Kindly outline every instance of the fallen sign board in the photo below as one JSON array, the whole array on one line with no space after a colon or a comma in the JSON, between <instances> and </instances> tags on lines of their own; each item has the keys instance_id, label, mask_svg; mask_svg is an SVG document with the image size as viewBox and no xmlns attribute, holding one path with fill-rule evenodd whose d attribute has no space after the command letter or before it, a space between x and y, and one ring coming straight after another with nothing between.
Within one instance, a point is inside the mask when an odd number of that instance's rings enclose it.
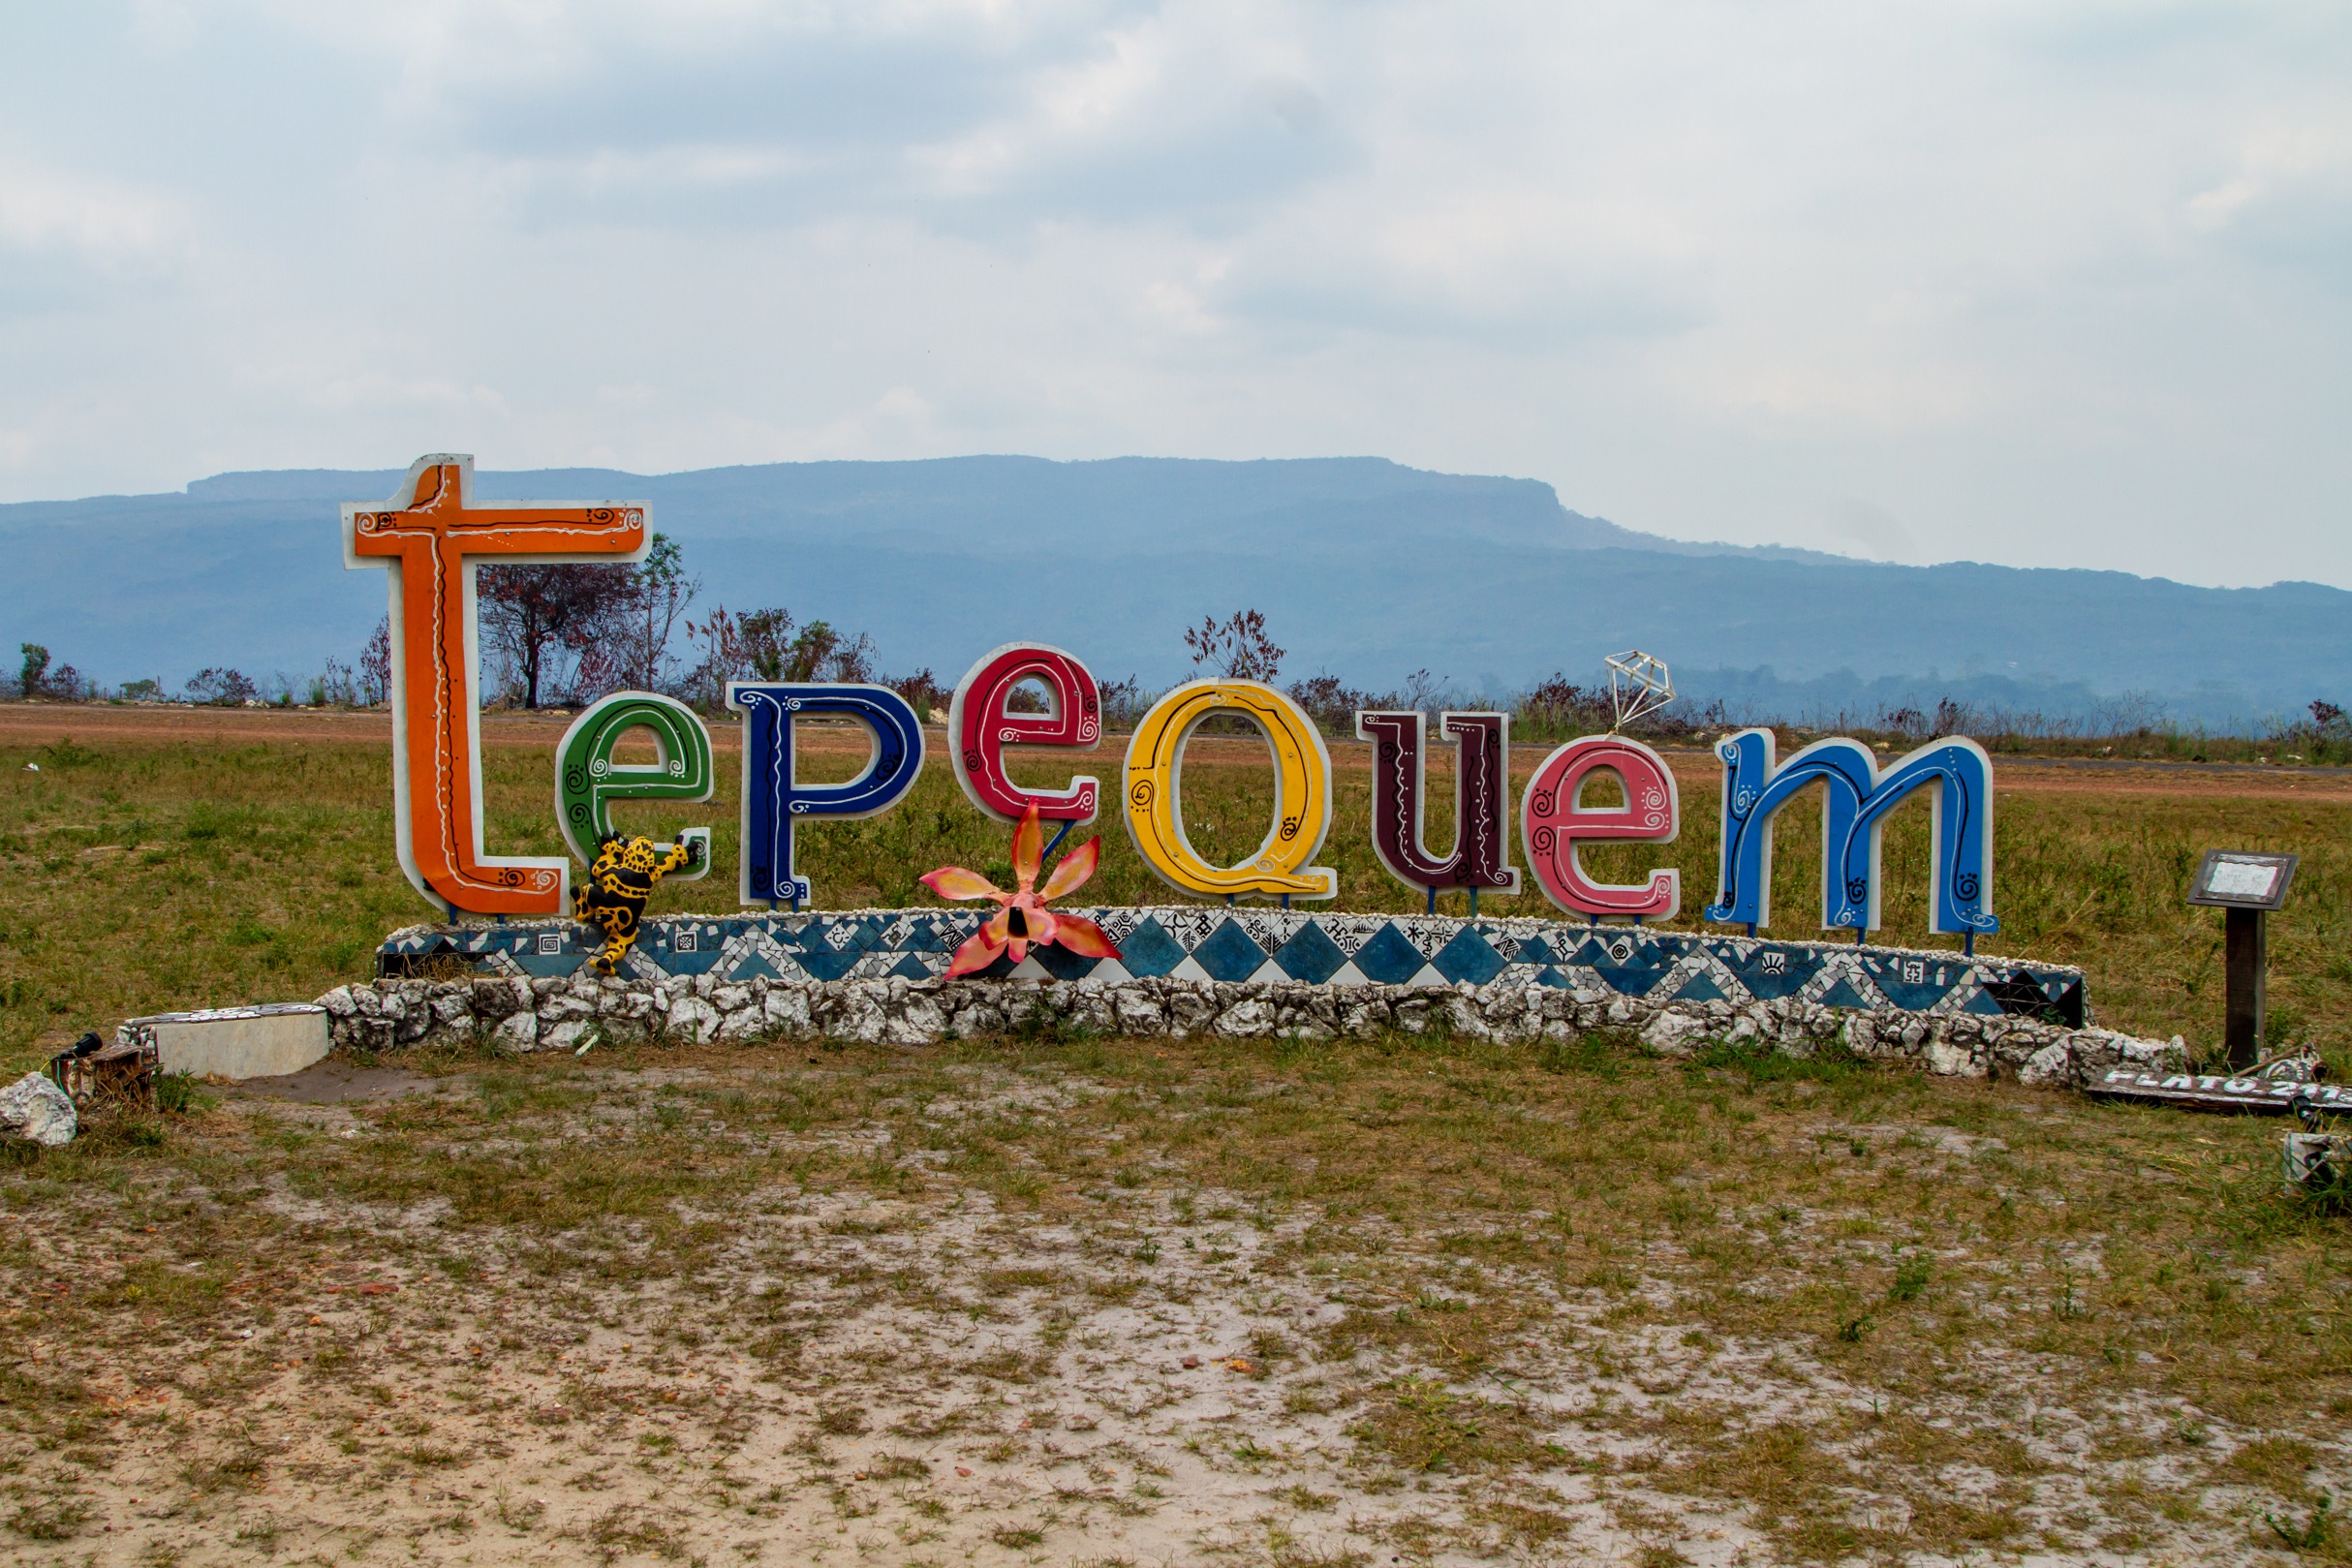
<instances>
[{"instance_id":1,"label":"fallen sign board","mask_svg":"<svg viewBox=\"0 0 2352 1568\"><path fill-rule=\"evenodd\" d=\"M2306 1107L2352 1115L2352 1085L2320 1084L2313 1080L2318 1065L2314 1058L2299 1056L2275 1061L2244 1075L2161 1074L2127 1068L2112 1069L2086 1090L2093 1097L2178 1105L2184 1108L2235 1113L2283 1114Z\"/></svg>"}]
</instances>

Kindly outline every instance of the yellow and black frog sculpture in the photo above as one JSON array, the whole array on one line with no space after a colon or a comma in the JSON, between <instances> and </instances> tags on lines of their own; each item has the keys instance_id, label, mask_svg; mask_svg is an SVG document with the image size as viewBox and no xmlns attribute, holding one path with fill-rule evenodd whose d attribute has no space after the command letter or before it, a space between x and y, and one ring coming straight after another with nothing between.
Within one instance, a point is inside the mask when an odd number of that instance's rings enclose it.
<instances>
[{"instance_id":1,"label":"yellow and black frog sculpture","mask_svg":"<svg viewBox=\"0 0 2352 1568\"><path fill-rule=\"evenodd\" d=\"M573 888L573 919L602 929L605 938L603 947L586 966L595 972L612 977L636 939L643 909L654 887L668 872L695 865L702 852L699 839L684 838L665 847L648 839L612 833L603 837L586 883Z\"/></svg>"}]
</instances>

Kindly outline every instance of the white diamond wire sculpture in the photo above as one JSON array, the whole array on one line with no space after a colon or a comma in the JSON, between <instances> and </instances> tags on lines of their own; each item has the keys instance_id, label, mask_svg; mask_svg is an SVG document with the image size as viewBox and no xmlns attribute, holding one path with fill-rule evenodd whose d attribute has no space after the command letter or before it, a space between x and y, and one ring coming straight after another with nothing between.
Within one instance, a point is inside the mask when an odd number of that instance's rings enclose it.
<instances>
[{"instance_id":1,"label":"white diamond wire sculpture","mask_svg":"<svg viewBox=\"0 0 2352 1568\"><path fill-rule=\"evenodd\" d=\"M1621 730L1635 720L1663 708L1677 698L1666 663L1637 649L1606 657L1616 728Z\"/></svg>"}]
</instances>

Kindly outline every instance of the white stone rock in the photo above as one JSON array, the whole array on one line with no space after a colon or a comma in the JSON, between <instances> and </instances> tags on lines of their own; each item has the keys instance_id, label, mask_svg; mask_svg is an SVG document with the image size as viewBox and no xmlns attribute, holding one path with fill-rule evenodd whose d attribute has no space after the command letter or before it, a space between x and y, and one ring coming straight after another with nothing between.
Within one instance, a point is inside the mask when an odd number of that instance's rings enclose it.
<instances>
[{"instance_id":1,"label":"white stone rock","mask_svg":"<svg viewBox=\"0 0 2352 1568\"><path fill-rule=\"evenodd\" d=\"M473 1014L471 987L451 986L438 992L430 999L429 1006L435 1024L448 1030L462 1030L471 1025Z\"/></svg>"},{"instance_id":2,"label":"white stone rock","mask_svg":"<svg viewBox=\"0 0 2352 1568\"><path fill-rule=\"evenodd\" d=\"M1493 1039L1495 1032L1479 1015L1479 1010L1470 997L1457 995L1443 999L1441 1004L1448 1029L1454 1033L1465 1038L1482 1041Z\"/></svg>"},{"instance_id":3,"label":"white stone rock","mask_svg":"<svg viewBox=\"0 0 2352 1568\"><path fill-rule=\"evenodd\" d=\"M665 1026L669 1033L696 1044L705 1043L716 1037L723 1021L718 1010L701 998L689 995L678 999L669 1007L665 1017Z\"/></svg>"},{"instance_id":4,"label":"white stone rock","mask_svg":"<svg viewBox=\"0 0 2352 1568\"><path fill-rule=\"evenodd\" d=\"M542 999L537 1009L540 1018L551 1021L583 1021L591 1019L596 1015L597 1003L592 998L583 998L575 994L564 993Z\"/></svg>"},{"instance_id":5,"label":"white stone rock","mask_svg":"<svg viewBox=\"0 0 2352 1568\"><path fill-rule=\"evenodd\" d=\"M826 1030L830 1036L863 1044L880 1044L886 1034L889 1023L883 1008L869 987L851 984L841 993L839 1012Z\"/></svg>"},{"instance_id":6,"label":"white stone rock","mask_svg":"<svg viewBox=\"0 0 2352 1568\"><path fill-rule=\"evenodd\" d=\"M2062 1042L2048 1045L2033 1053L2019 1066L2017 1075L2020 1083L2029 1086L2066 1088L2075 1086L2074 1064L2069 1047Z\"/></svg>"},{"instance_id":7,"label":"white stone rock","mask_svg":"<svg viewBox=\"0 0 2352 1568\"><path fill-rule=\"evenodd\" d=\"M71 1098L43 1073L32 1071L0 1092L0 1124L25 1139L44 1146L54 1147L70 1143L77 1129L77 1118Z\"/></svg>"},{"instance_id":8,"label":"white stone rock","mask_svg":"<svg viewBox=\"0 0 2352 1568\"><path fill-rule=\"evenodd\" d=\"M1213 1027L1215 1032L1229 1039L1262 1035L1270 1032L1275 1023L1275 1011L1264 1001L1252 999L1238 1002L1217 1015Z\"/></svg>"},{"instance_id":9,"label":"white stone rock","mask_svg":"<svg viewBox=\"0 0 2352 1568\"><path fill-rule=\"evenodd\" d=\"M1943 1076L1982 1077L1987 1074L1984 1063L1964 1046L1952 1042L1937 1035L1925 1040L1925 1058L1931 1073Z\"/></svg>"},{"instance_id":10,"label":"white stone rock","mask_svg":"<svg viewBox=\"0 0 2352 1568\"><path fill-rule=\"evenodd\" d=\"M812 1031L808 996L799 987L778 984L769 986L762 1002L764 1024L771 1032L789 1038L806 1038Z\"/></svg>"},{"instance_id":11,"label":"white stone rock","mask_svg":"<svg viewBox=\"0 0 2352 1568\"><path fill-rule=\"evenodd\" d=\"M625 1021L639 1027L640 1032L649 1029L661 1011L654 997L645 991L625 991L605 996L600 1003L600 1013L607 1019Z\"/></svg>"},{"instance_id":12,"label":"white stone rock","mask_svg":"<svg viewBox=\"0 0 2352 1568\"><path fill-rule=\"evenodd\" d=\"M2126 1067L2142 1072L2173 1073L2186 1071L2186 1049L2177 1037L2170 1042L2142 1038L2095 1027L2075 1031L2068 1039L2080 1078L2089 1082L2110 1068Z\"/></svg>"},{"instance_id":13,"label":"white stone rock","mask_svg":"<svg viewBox=\"0 0 2352 1568\"><path fill-rule=\"evenodd\" d=\"M945 1036L947 1030L946 1014L929 998L920 994L905 998L897 1006L884 1009L887 1022L883 1037L888 1043L904 1047L913 1047L936 1043Z\"/></svg>"},{"instance_id":14,"label":"white stone rock","mask_svg":"<svg viewBox=\"0 0 2352 1568\"><path fill-rule=\"evenodd\" d=\"M1170 1020L1169 1033L1179 1037L1186 1037L1199 1032L1210 1025L1218 1010L1208 996L1189 988L1170 995L1167 1004Z\"/></svg>"},{"instance_id":15,"label":"white stone rock","mask_svg":"<svg viewBox=\"0 0 2352 1568\"><path fill-rule=\"evenodd\" d=\"M1662 1012L1641 1031L1640 1038L1649 1049L1662 1056L1685 1057L1695 1055L1698 1045L1708 1033L1707 1022L1701 1017L1673 1012Z\"/></svg>"},{"instance_id":16,"label":"white stone rock","mask_svg":"<svg viewBox=\"0 0 2352 1568\"><path fill-rule=\"evenodd\" d=\"M1110 995L1119 1032L1130 1036L1153 1036L1166 1032L1166 1017L1160 1003L1147 992L1135 986L1118 986Z\"/></svg>"},{"instance_id":17,"label":"white stone rock","mask_svg":"<svg viewBox=\"0 0 2352 1568\"><path fill-rule=\"evenodd\" d=\"M1867 1016L1859 1012L1847 1012L1840 1025L1840 1034L1846 1051L1857 1059L1869 1060L1878 1057L1883 1052L1874 1026Z\"/></svg>"},{"instance_id":18,"label":"white stone rock","mask_svg":"<svg viewBox=\"0 0 2352 1568\"><path fill-rule=\"evenodd\" d=\"M1002 1010L982 1003L968 1004L956 1014L952 1030L958 1038L974 1038L1001 1033L1006 1027L1006 1019Z\"/></svg>"},{"instance_id":19,"label":"white stone rock","mask_svg":"<svg viewBox=\"0 0 2352 1568\"><path fill-rule=\"evenodd\" d=\"M533 1012L523 1011L511 1014L499 1023L492 1033L492 1042L499 1048L528 1053L538 1046L538 1018Z\"/></svg>"}]
</instances>

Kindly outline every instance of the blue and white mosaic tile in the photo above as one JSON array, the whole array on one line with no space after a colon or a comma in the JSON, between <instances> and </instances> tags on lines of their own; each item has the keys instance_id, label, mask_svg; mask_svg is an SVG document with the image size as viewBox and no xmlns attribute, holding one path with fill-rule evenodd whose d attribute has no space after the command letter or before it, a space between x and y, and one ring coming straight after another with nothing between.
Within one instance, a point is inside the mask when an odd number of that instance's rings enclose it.
<instances>
[{"instance_id":1,"label":"blue and white mosaic tile","mask_svg":"<svg viewBox=\"0 0 2352 1568\"><path fill-rule=\"evenodd\" d=\"M1557 987L1656 1000L1751 1002L1795 999L1834 1007L1931 1013L2019 1014L2080 1029L2084 1021L2084 976L2078 968L1986 957L1832 942L1800 942L1528 919L1333 913L1222 907L1073 908L1101 926L1121 948L1119 959L1089 960L1054 947L1034 949L1018 968L1003 958L980 975L1110 984L1140 977L1436 988L1501 983ZM950 908L649 917L629 962L642 979L711 974L724 984L762 977L794 981L938 977L986 913ZM435 959L456 958L487 972L534 977L570 975L598 951L602 937L592 929L564 922L455 928L415 927L396 934L380 949L379 973L415 973Z\"/></svg>"}]
</instances>

